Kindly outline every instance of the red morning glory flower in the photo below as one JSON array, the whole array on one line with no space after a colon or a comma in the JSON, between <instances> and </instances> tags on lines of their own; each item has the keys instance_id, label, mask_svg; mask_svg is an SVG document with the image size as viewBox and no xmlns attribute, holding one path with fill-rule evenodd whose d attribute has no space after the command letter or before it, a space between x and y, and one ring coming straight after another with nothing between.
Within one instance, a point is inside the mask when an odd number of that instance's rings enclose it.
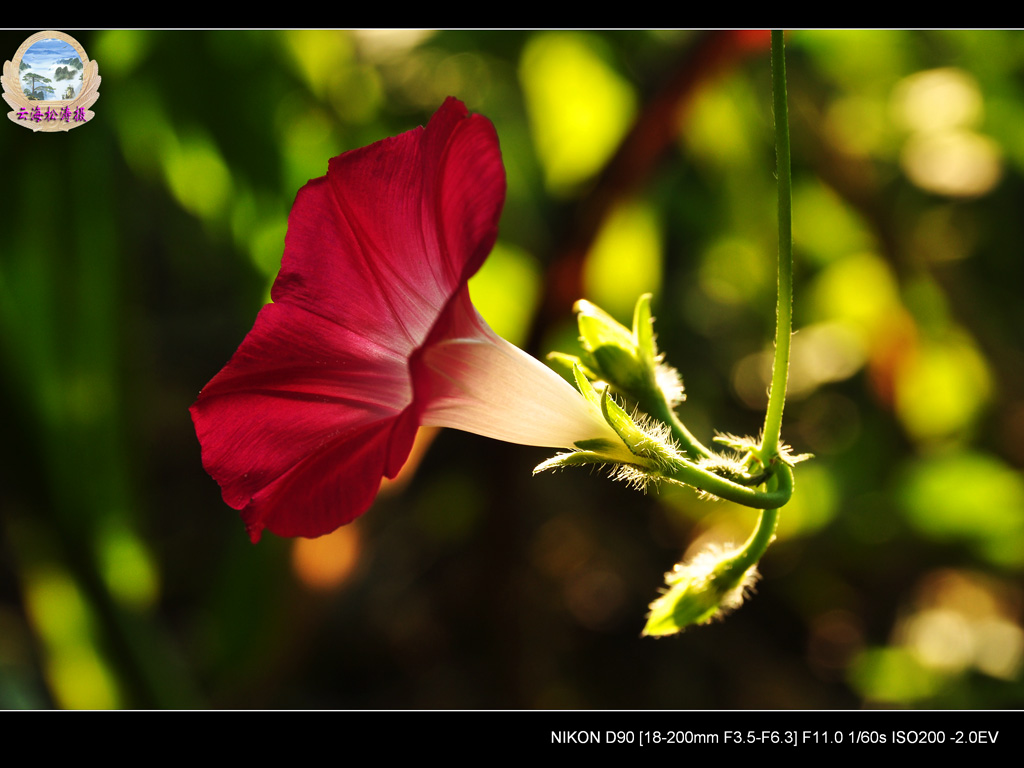
<instances>
[{"instance_id":1,"label":"red morning glory flower","mask_svg":"<svg viewBox=\"0 0 1024 768\"><path fill-rule=\"evenodd\" d=\"M370 506L384 476L393 478L405 463L419 425L447 426L526 445L572 448L580 441L597 441L628 458L628 451L596 407L551 370L496 335L471 305L467 284L493 247L505 194L505 175L494 125L450 97L424 127L332 158L326 176L311 181L299 191L290 215L281 270L272 289L273 303L266 305L232 359L202 391L191 409L206 469L220 485L225 503L239 510L255 543L265 528L281 536L320 536L356 518Z\"/></svg>"}]
</instances>

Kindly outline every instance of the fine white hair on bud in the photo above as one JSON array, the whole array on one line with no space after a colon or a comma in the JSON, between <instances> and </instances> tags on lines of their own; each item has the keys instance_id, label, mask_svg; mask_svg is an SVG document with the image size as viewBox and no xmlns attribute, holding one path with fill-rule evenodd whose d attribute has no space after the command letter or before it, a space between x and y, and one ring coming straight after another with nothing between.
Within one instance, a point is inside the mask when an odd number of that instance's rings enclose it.
<instances>
[{"instance_id":1,"label":"fine white hair on bud","mask_svg":"<svg viewBox=\"0 0 1024 768\"><path fill-rule=\"evenodd\" d=\"M683 456L679 449L678 443L672 436L671 428L666 424L634 408L630 417L639 430L654 444L658 446L657 454L652 457L658 465L658 469L667 470L673 465L683 461Z\"/></svg>"},{"instance_id":2,"label":"fine white hair on bud","mask_svg":"<svg viewBox=\"0 0 1024 768\"><path fill-rule=\"evenodd\" d=\"M536 466L533 473L563 469L569 466L591 465L601 468L608 466L610 479L623 482L633 489L644 492L659 479L661 474L683 460L682 456L668 426L635 409L629 416L616 403L613 411L605 410L613 415L631 453L624 455L620 450L608 451L612 446L592 442L579 445L580 450L557 454Z\"/></svg>"},{"instance_id":3,"label":"fine white hair on bud","mask_svg":"<svg viewBox=\"0 0 1024 768\"><path fill-rule=\"evenodd\" d=\"M642 468L634 465L624 464L620 464L613 467L610 474L611 480L623 482L632 489L645 493L651 485L657 483L658 478Z\"/></svg>"},{"instance_id":4,"label":"fine white hair on bud","mask_svg":"<svg viewBox=\"0 0 1024 768\"><path fill-rule=\"evenodd\" d=\"M687 564L677 564L671 573L682 572L680 578L697 576L707 578L701 574L711 574L722 561L736 554L737 550L731 547L712 544L700 552ZM756 566L752 566L743 575L739 582L723 593L719 605L719 610L709 621L721 618L740 607L746 598L754 592L756 583L761 578ZM668 573L666 579L668 584Z\"/></svg>"},{"instance_id":5,"label":"fine white hair on bud","mask_svg":"<svg viewBox=\"0 0 1024 768\"><path fill-rule=\"evenodd\" d=\"M756 439L749 437L740 437L727 433L717 433L714 439L715 442L723 445L741 455L752 453L758 456L763 440L763 434ZM813 458L813 454L804 454L794 455L792 447L781 442L778 447L778 459L791 467L800 462Z\"/></svg>"},{"instance_id":6,"label":"fine white hair on bud","mask_svg":"<svg viewBox=\"0 0 1024 768\"><path fill-rule=\"evenodd\" d=\"M666 586L661 595L650 604L650 611L643 635L660 636L678 633L690 625L706 624L722 617L739 607L751 592L758 578L756 566L752 566L735 578L726 575L731 571L726 567L739 550L734 548L713 545L706 548L689 560L678 564L665 576Z\"/></svg>"},{"instance_id":7,"label":"fine white hair on bud","mask_svg":"<svg viewBox=\"0 0 1024 768\"><path fill-rule=\"evenodd\" d=\"M757 451L761 443L761 438L746 437L742 437L727 433L718 432L714 438L714 442L721 444L740 454L744 454Z\"/></svg>"},{"instance_id":8,"label":"fine white hair on bud","mask_svg":"<svg viewBox=\"0 0 1024 768\"><path fill-rule=\"evenodd\" d=\"M608 468L610 480L623 482L632 489L645 493L652 484L656 484L659 478L643 467L634 464L610 462L607 458L593 452L576 451L565 453L561 453L544 461L536 466L533 471L534 475L547 471L558 471L570 466L579 466L588 465L593 469L600 471Z\"/></svg>"},{"instance_id":9,"label":"fine white hair on bud","mask_svg":"<svg viewBox=\"0 0 1024 768\"><path fill-rule=\"evenodd\" d=\"M779 443L779 459L791 467L800 462L813 458L813 454L808 453L795 455L792 452L793 449L788 445Z\"/></svg>"},{"instance_id":10,"label":"fine white hair on bud","mask_svg":"<svg viewBox=\"0 0 1024 768\"><path fill-rule=\"evenodd\" d=\"M682 379L677 369L661 361L664 356L659 354L654 372L656 385L661 391L670 407L674 408L684 402L686 398Z\"/></svg>"},{"instance_id":11,"label":"fine white hair on bud","mask_svg":"<svg viewBox=\"0 0 1024 768\"><path fill-rule=\"evenodd\" d=\"M697 466L707 471L720 474L727 476L740 476L746 471L742 461L739 457L731 456L726 456L719 454L713 454L710 456L700 458L697 462Z\"/></svg>"}]
</instances>

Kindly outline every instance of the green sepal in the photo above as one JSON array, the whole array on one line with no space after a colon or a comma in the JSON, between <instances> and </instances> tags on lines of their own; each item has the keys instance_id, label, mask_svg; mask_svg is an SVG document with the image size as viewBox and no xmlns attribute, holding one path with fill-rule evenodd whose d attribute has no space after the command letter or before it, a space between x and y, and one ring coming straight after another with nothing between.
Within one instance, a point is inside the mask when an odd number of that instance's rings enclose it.
<instances>
[{"instance_id":1,"label":"green sepal","mask_svg":"<svg viewBox=\"0 0 1024 768\"><path fill-rule=\"evenodd\" d=\"M642 294L635 305L633 323L633 334L637 348L639 358L644 361L656 362L657 352L654 341L653 326L650 307L652 298L651 293Z\"/></svg>"},{"instance_id":2,"label":"green sepal","mask_svg":"<svg viewBox=\"0 0 1024 768\"><path fill-rule=\"evenodd\" d=\"M563 368L566 373L571 373L575 366L579 366L587 378L594 380L600 379L599 375L579 357L556 351L552 351L547 354L546 358L557 367Z\"/></svg>"},{"instance_id":3,"label":"green sepal","mask_svg":"<svg viewBox=\"0 0 1024 768\"><path fill-rule=\"evenodd\" d=\"M600 407L601 399L601 395L599 395L580 365L573 365L573 375L578 389L587 401L596 406Z\"/></svg>"},{"instance_id":4,"label":"green sepal","mask_svg":"<svg viewBox=\"0 0 1024 768\"><path fill-rule=\"evenodd\" d=\"M606 390L602 395L600 404L602 412L606 420L619 436L634 456L639 460L634 464L659 472L679 464L681 457L675 447L663 437L650 434L639 427Z\"/></svg>"},{"instance_id":5,"label":"green sepal","mask_svg":"<svg viewBox=\"0 0 1024 768\"><path fill-rule=\"evenodd\" d=\"M629 351L622 348L609 345L605 345L594 350L592 356L597 370L603 373L601 377L624 393L633 393L642 388L646 379L641 361Z\"/></svg>"},{"instance_id":6,"label":"green sepal","mask_svg":"<svg viewBox=\"0 0 1024 768\"><path fill-rule=\"evenodd\" d=\"M649 446L653 442L634 422L630 417L615 401L606 389L601 398L600 407L606 420L632 452L637 455L644 456L649 453Z\"/></svg>"},{"instance_id":7,"label":"green sepal","mask_svg":"<svg viewBox=\"0 0 1024 768\"><path fill-rule=\"evenodd\" d=\"M575 466L608 464L610 460L606 454L592 451L575 451L556 455L537 465L533 471L533 475L541 472Z\"/></svg>"}]
</instances>

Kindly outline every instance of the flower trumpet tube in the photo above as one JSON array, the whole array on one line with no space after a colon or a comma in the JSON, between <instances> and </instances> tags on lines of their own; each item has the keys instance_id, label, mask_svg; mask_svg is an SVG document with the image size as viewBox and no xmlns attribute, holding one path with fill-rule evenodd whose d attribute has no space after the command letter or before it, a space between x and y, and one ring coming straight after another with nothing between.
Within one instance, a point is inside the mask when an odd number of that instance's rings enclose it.
<instances>
[{"instance_id":1,"label":"flower trumpet tube","mask_svg":"<svg viewBox=\"0 0 1024 768\"><path fill-rule=\"evenodd\" d=\"M466 284L492 249L505 196L505 174L494 126L484 117L469 114L461 102L448 98L426 126L331 159L327 174L300 189L290 215L281 270L272 289L272 298L230 361L203 389L191 409L205 468L220 486L225 503L239 510L254 543L265 529L282 536L321 536L356 518L370 506L384 477L394 477L405 462L420 424L453 427L512 442L559 448L600 445L611 461L632 455L599 409L554 372L494 334L473 307Z\"/></svg>"},{"instance_id":2,"label":"flower trumpet tube","mask_svg":"<svg viewBox=\"0 0 1024 768\"><path fill-rule=\"evenodd\" d=\"M571 448L597 439L605 444L609 462L617 458L627 462L633 456L596 406L589 402L552 370L494 333L471 304L464 288L456 299L456 303L435 327L433 336L412 361L417 396L423 408L420 419L423 425L450 427L513 443L556 448Z\"/></svg>"}]
</instances>

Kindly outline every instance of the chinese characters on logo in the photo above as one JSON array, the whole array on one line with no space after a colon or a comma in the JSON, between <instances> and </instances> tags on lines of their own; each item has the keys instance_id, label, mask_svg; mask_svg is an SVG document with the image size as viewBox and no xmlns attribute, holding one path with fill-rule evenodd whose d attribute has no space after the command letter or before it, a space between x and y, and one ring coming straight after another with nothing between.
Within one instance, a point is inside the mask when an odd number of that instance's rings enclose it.
<instances>
[{"instance_id":1,"label":"chinese characters on logo","mask_svg":"<svg viewBox=\"0 0 1024 768\"><path fill-rule=\"evenodd\" d=\"M36 132L66 132L90 121L96 114L90 109L99 97L100 79L97 62L89 59L84 49L75 39L60 31L47 30L30 36L19 47L12 60L4 62L0 79L3 98L12 109L5 114L10 121Z\"/></svg>"},{"instance_id":2,"label":"chinese characters on logo","mask_svg":"<svg viewBox=\"0 0 1024 768\"><path fill-rule=\"evenodd\" d=\"M69 106L64 106L59 112L49 106L44 110L37 106L30 111L23 107L19 108L16 117L17 120L29 120L38 123L45 121L76 122L86 122L85 108L80 106L75 109L73 114Z\"/></svg>"}]
</instances>

